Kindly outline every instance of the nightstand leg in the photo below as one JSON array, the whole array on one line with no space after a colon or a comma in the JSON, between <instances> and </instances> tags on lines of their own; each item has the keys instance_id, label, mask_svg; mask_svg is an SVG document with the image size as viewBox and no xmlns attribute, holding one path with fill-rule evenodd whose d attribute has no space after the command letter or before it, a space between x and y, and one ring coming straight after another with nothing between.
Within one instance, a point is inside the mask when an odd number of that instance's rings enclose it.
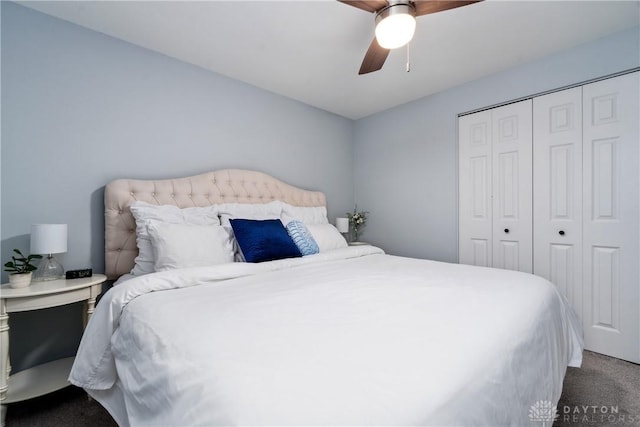
<instances>
[{"instance_id":1,"label":"nightstand leg","mask_svg":"<svg viewBox=\"0 0 640 427\"><path fill-rule=\"evenodd\" d=\"M2 403L7 399L8 384L8 378L11 370L9 356L9 318L6 306L6 300L2 299L0 303L0 384L0 426L4 426L7 410L7 406Z\"/></svg>"},{"instance_id":2,"label":"nightstand leg","mask_svg":"<svg viewBox=\"0 0 640 427\"><path fill-rule=\"evenodd\" d=\"M86 327L89 321L94 312L95 308L96 300L96 293L92 287L91 293L91 297L85 301L84 306L85 309L83 315L83 328L87 328Z\"/></svg>"},{"instance_id":3,"label":"nightstand leg","mask_svg":"<svg viewBox=\"0 0 640 427\"><path fill-rule=\"evenodd\" d=\"M85 309L83 315L83 326L85 329L90 319L93 314L95 309L96 299L101 289L101 286L95 286L91 288L91 297L85 301L84 306ZM87 393L87 400L91 401L93 400L91 396Z\"/></svg>"}]
</instances>

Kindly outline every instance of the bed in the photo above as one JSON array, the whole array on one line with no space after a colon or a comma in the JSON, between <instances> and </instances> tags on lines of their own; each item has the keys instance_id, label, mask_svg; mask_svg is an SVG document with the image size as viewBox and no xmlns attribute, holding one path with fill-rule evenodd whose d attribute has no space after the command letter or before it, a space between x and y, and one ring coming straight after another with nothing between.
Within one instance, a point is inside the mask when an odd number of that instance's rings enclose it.
<instances>
[{"instance_id":1,"label":"bed","mask_svg":"<svg viewBox=\"0 0 640 427\"><path fill-rule=\"evenodd\" d=\"M102 297L86 329L69 380L101 403L121 426L270 425L529 425L533 421L550 421L559 398L567 366L580 366L583 346L580 325L566 300L551 283L537 276L518 272L392 256L371 245L348 246L326 218L326 201L323 193L299 189L258 171L224 170L192 177L157 181L116 180L105 187L106 275L119 281ZM265 262L247 262L254 249L245 244L243 226L275 227L303 223L302 232L319 250L303 256L266 258ZM182 220L196 211L192 224L168 225L147 219L157 270L133 275L143 252L139 206L152 212L157 208L170 210ZM214 264L191 263L197 255L182 256L203 241L205 246L215 239L224 256L216 254ZM170 243L157 237L170 236Z\"/></svg>"}]
</instances>

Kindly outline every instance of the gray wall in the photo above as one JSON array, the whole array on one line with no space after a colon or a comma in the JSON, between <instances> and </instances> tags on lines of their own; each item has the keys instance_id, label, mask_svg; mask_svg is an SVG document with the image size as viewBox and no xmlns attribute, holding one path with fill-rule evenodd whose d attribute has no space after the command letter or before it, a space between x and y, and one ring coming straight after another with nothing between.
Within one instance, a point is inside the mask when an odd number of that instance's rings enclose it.
<instances>
[{"instance_id":1,"label":"gray wall","mask_svg":"<svg viewBox=\"0 0 640 427\"><path fill-rule=\"evenodd\" d=\"M2 64L1 231L3 264L13 248L28 250L30 223L67 223L69 227L68 252L59 257L66 269L91 267L97 272L104 271L103 186L114 178L161 178L186 176L223 168L244 168L260 170L297 186L326 192L331 220L351 208L353 202L352 149L352 121L54 18L12 3L2 2ZM73 306L35 313L17 314L11 317L12 341L11 353L14 371L48 360L73 353L80 337L79 307Z\"/></svg>"},{"instance_id":2,"label":"gray wall","mask_svg":"<svg viewBox=\"0 0 640 427\"><path fill-rule=\"evenodd\" d=\"M640 32L637 28L622 32L516 68L480 79L357 121L354 133L354 180L356 201L359 207L372 212L362 240L376 244L393 254L453 262L457 261L457 114L637 67L640 65Z\"/></svg>"}]
</instances>

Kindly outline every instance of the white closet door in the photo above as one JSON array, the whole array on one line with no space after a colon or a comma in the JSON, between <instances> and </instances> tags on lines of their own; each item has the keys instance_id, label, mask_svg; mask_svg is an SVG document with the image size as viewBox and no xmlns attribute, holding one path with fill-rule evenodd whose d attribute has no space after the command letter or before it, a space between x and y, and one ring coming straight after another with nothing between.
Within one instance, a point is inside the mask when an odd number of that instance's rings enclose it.
<instances>
[{"instance_id":1,"label":"white closet door","mask_svg":"<svg viewBox=\"0 0 640 427\"><path fill-rule=\"evenodd\" d=\"M577 314L582 318L582 140L582 87L570 89L534 98L533 103L534 139L533 143L534 209L533 237L534 257L534 274L544 277L556 285L569 300Z\"/></svg>"},{"instance_id":2,"label":"white closet door","mask_svg":"<svg viewBox=\"0 0 640 427\"><path fill-rule=\"evenodd\" d=\"M638 72L583 86L584 133L584 212L583 252L584 256L584 308L583 315L586 348L634 362L640 362L640 202L639 97Z\"/></svg>"},{"instance_id":3,"label":"white closet door","mask_svg":"<svg viewBox=\"0 0 640 427\"><path fill-rule=\"evenodd\" d=\"M483 266L492 266L492 250L491 235L492 231L491 206L491 111L484 111L459 118L459 263Z\"/></svg>"},{"instance_id":4,"label":"white closet door","mask_svg":"<svg viewBox=\"0 0 640 427\"><path fill-rule=\"evenodd\" d=\"M492 109L492 164L493 212L493 267L522 271L532 273L532 253L532 100L526 100L498 108Z\"/></svg>"}]
</instances>

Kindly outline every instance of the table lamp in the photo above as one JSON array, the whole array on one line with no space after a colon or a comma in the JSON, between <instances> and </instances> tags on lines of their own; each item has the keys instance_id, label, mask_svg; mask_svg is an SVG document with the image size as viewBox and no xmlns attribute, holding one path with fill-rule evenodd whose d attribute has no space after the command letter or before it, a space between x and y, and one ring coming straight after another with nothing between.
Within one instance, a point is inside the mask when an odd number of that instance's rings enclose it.
<instances>
[{"instance_id":1,"label":"table lamp","mask_svg":"<svg viewBox=\"0 0 640 427\"><path fill-rule=\"evenodd\" d=\"M336 227L340 233L345 234L349 233L349 219L347 218L336 218Z\"/></svg>"},{"instance_id":2,"label":"table lamp","mask_svg":"<svg viewBox=\"0 0 640 427\"><path fill-rule=\"evenodd\" d=\"M62 279L64 274L64 269L60 262L55 259L53 255L54 254L67 252L67 224L31 224L30 253L35 254L47 255L41 261L37 269L34 273L33 281L41 281Z\"/></svg>"}]
</instances>

